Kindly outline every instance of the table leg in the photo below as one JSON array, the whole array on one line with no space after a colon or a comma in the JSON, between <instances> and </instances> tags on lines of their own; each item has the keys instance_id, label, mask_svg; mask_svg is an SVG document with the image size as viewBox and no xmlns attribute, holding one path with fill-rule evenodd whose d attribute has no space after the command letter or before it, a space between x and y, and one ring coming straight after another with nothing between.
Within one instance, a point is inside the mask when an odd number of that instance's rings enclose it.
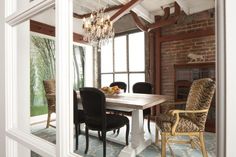
<instances>
[{"instance_id":1,"label":"table leg","mask_svg":"<svg viewBox=\"0 0 236 157\"><path fill-rule=\"evenodd\" d=\"M134 157L142 151L148 146L151 144L151 139L145 140L144 136L143 121L143 111L141 110L135 110L133 111L132 112L132 120L131 137L131 143L123 149L121 151L119 155L119 157Z\"/></svg>"}]
</instances>

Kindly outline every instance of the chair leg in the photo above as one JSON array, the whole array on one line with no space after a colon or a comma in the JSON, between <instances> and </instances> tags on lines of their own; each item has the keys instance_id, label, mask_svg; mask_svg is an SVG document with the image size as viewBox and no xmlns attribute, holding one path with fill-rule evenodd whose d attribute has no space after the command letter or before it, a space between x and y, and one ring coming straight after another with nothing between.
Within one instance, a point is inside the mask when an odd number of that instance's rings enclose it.
<instances>
[{"instance_id":1,"label":"chair leg","mask_svg":"<svg viewBox=\"0 0 236 157\"><path fill-rule=\"evenodd\" d=\"M47 128L49 128L50 122L51 112L48 112L47 122L46 127Z\"/></svg>"},{"instance_id":2,"label":"chair leg","mask_svg":"<svg viewBox=\"0 0 236 157\"><path fill-rule=\"evenodd\" d=\"M75 127L75 131L76 143L76 150L78 150L78 128L76 124Z\"/></svg>"},{"instance_id":3,"label":"chair leg","mask_svg":"<svg viewBox=\"0 0 236 157\"><path fill-rule=\"evenodd\" d=\"M117 129L117 137L119 135L120 129Z\"/></svg>"},{"instance_id":4,"label":"chair leg","mask_svg":"<svg viewBox=\"0 0 236 157\"><path fill-rule=\"evenodd\" d=\"M201 149L203 156L204 157L208 157L207 152L205 146L204 136L203 132L200 132L199 135L200 143Z\"/></svg>"},{"instance_id":5,"label":"chair leg","mask_svg":"<svg viewBox=\"0 0 236 157\"><path fill-rule=\"evenodd\" d=\"M78 125L78 129L77 127L78 131L78 135L80 135L81 134L80 123Z\"/></svg>"},{"instance_id":6,"label":"chair leg","mask_svg":"<svg viewBox=\"0 0 236 157\"><path fill-rule=\"evenodd\" d=\"M102 140L102 138L99 130L98 132L98 136L99 140Z\"/></svg>"},{"instance_id":7,"label":"chair leg","mask_svg":"<svg viewBox=\"0 0 236 157\"><path fill-rule=\"evenodd\" d=\"M151 133L150 124L150 117L152 116L148 115L148 129L149 133Z\"/></svg>"},{"instance_id":8,"label":"chair leg","mask_svg":"<svg viewBox=\"0 0 236 157\"><path fill-rule=\"evenodd\" d=\"M155 144L158 145L159 139L159 131L157 127L156 126L156 131Z\"/></svg>"},{"instance_id":9,"label":"chair leg","mask_svg":"<svg viewBox=\"0 0 236 157\"><path fill-rule=\"evenodd\" d=\"M190 144L193 150L194 149L196 148L195 145L195 144L191 136L189 136L190 142Z\"/></svg>"},{"instance_id":10,"label":"chair leg","mask_svg":"<svg viewBox=\"0 0 236 157\"><path fill-rule=\"evenodd\" d=\"M88 127L86 125L85 129L86 137L86 145L85 154L87 154L89 145L89 141L88 132Z\"/></svg>"},{"instance_id":11,"label":"chair leg","mask_svg":"<svg viewBox=\"0 0 236 157\"><path fill-rule=\"evenodd\" d=\"M106 131L102 131L102 135L103 145L103 157L106 157Z\"/></svg>"},{"instance_id":12,"label":"chair leg","mask_svg":"<svg viewBox=\"0 0 236 157\"><path fill-rule=\"evenodd\" d=\"M129 143L128 141L129 133L129 124L130 123L126 124L126 145L130 144Z\"/></svg>"},{"instance_id":13,"label":"chair leg","mask_svg":"<svg viewBox=\"0 0 236 157\"><path fill-rule=\"evenodd\" d=\"M165 133L161 133L161 157L166 157L166 134Z\"/></svg>"}]
</instances>

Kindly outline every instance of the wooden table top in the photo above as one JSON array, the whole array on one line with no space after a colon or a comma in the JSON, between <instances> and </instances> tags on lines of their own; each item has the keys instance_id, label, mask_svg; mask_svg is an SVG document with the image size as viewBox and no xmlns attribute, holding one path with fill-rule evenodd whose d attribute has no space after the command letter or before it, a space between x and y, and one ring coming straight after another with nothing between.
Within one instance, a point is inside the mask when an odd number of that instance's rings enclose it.
<instances>
[{"instance_id":1,"label":"wooden table top","mask_svg":"<svg viewBox=\"0 0 236 157\"><path fill-rule=\"evenodd\" d=\"M149 108L162 103L168 100L169 98L169 97L164 95L148 94L127 93L126 93L121 93L123 94L111 95L106 95L106 107L109 109L113 109L129 111L136 110L143 110L147 108ZM80 100L80 96L78 91L78 97Z\"/></svg>"}]
</instances>

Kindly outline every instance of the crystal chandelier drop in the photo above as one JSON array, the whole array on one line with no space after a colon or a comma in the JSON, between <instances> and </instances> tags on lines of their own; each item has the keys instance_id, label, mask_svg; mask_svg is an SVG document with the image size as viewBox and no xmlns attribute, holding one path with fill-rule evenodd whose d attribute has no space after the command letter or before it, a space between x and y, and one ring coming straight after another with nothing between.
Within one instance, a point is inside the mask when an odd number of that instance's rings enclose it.
<instances>
[{"instance_id":1,"label":"crystal chandelier drop","mask_svg":"<svg viewBox=\"0 0 236 157\"><path fill-rule=\"evenodd\" d=\"M83 29L85 33L84 40L87 41L93 45L103 45L109 42L109 38L113 38L115 33L114 32L113 24L111 20L110 19L109 15L106 16L105 13L105 8L102 8L92 12L90 18L86 19L84 17L83 22Z\"/></svg>"}]
</instances>

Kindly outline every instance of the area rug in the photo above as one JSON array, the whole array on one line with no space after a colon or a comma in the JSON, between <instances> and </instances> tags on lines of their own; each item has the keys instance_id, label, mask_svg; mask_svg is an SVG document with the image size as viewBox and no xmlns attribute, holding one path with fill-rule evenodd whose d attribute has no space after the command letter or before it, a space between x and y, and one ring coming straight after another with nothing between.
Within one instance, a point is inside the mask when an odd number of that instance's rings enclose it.
<instances>
[{"instance_id":1,"label":"area rug","mask_svg":"<svg viewBox=\"0 0 236 157\"><path fill-rule=\"evenodd\" d=\"M98 138L94 136L90 136L89 139L89 149L87 154L84 154L85 146L85 135L82 133L79 137L79 148L75 153L85 157L102 157L103 155L103 148L102 141L98 140ZM179 144L172 144L170 145L176 157L202 157L201 151L198 149L192 149L190 145L186 144L187 145ZM46 140L53 143L56 143L56 129L54 128L46 128L48 129L38 127L38 128L33 130L32 133L37 136ZM205 138L206 148L208 153L208 157L216 157L215 151L216 145L216 138L214 133L205 133ZM160 144L156 146L154 143L148 147L143 151L139 154L138 153L137 157L161 157L161 149ZM124 145L115 143L110 141L107 141L106 148L107 151L106 156L109 157L114 157L118 156L120 152L124 147ZM111 132L107 132L107 137L111 138L115 138L117 140L121 143L125 141L124 134L125 136L125 128L122 128L120 133L119 136L115 137L115 135ZM151 134L147 133L145 135L146 139L151 137L154 142L155 136L154 124L152 124L152 127ZM40 156L33 152L32 151L31 157L40 157ZM167 156L171 156L170 150L169 150L167 146ZM177 139L186 139L189 137L177 137Z\"/></svg>"}]
</instances>

